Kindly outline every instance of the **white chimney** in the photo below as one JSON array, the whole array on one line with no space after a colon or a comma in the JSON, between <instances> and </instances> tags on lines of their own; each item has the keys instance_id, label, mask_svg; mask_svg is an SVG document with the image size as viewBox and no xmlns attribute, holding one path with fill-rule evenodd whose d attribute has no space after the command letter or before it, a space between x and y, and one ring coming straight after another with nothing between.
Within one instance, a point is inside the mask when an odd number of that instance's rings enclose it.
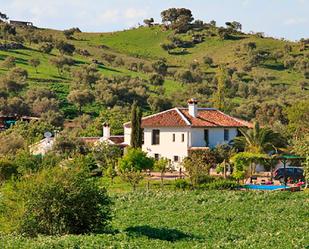
<instances>
[{"instance_id":1,"label":"white chimney","mask_svg":"<svg viewBox=\"0 0 309 249\"><path fill-rule=\"evenodd\" d=\"M188 100L188 105L189 115L193 117L197 117L198 111L198 106L197 108L198 101L194 98L192 98Z\"/></svg>"},{"instance_id":2,"label":"white chimney","mask_svg":"<svg viewBox=\"0 0 309 249\"><path fill-rule=\"evenodd\" d=\"M103 138L106 139L110 138L110 125L108 123L104 123L103 126Z\"/></svg>"}]
</instances>

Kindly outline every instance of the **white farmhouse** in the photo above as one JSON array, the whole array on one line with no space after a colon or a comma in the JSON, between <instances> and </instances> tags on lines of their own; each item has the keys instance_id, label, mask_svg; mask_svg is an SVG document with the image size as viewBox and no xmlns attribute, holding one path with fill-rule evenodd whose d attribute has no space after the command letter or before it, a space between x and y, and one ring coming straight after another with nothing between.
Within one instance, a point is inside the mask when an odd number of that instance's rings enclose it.
<instances>
[{"instance_id":1,"label":"white farmhouse","mask_svg":"<svg viewBox=\"0 0 309 249\"><path fill-rule=\"evenodd\" d=\"M179 168L180 163L188 154L190 150L200 150L212 148L218 145L230 142L234 137L238 135L238 128L251 127L251 123L227 115L217 109L209 108L198 108L196 99L190 99L188 102L188 108L175 108L142 118L142 124L144 140L142 148L148 155L158 159L162 157L168 158L172 162L175 168ZM124 144L130 145L131 131L130 122L124 124Z\"/></svg>"}]
</instances>

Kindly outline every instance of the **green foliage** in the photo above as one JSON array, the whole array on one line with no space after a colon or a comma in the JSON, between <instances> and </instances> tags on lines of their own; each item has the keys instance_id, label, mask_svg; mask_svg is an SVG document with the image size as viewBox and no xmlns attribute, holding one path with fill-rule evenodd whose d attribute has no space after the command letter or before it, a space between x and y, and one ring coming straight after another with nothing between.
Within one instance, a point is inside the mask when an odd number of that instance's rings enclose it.
<instances>
[{"instance_id":1,"label":"green foliage","mask_svg":"<svg viewBox=\"0 0 309 249\"><path fill-rule=\"evenodd\" d=\"M136 102L134 102L132 106L131 113L131 141L130 139L131 147L134 148L141 148L142 144L142 128L141 126L142 112L140 108L141 107L138 107Z\"/></svg>"},{"instance_id":2,"label":"green foliage","mask_svg":"<svg viewBox=\"0 0 309 249\"><path fill-rule=\"evenodd\" d=\"M35 175L23 179L19 182L8 184L3 192L3 196L1 201L5 206L4 211L1 216L1 220L10 225L7 232L15 232L31 236L35 236L39 234L52 235L79 234L102 231L108 223L111 217L110 200L107 195L105 189L99 187L95 179L90 179L87 172L77 168L64 169L59 167L50 169L46 169Z\"/></svg>"},{"instance_id":3,"label":"green foliage","mask_svg":"<svg viewBox=\"0 0 309 249\"><path fill-rule=\"evenodd\" d=\"M286 147L287 141L283 138L281 134L277 133L266 127L261 128L257 122L254 125L253 129L248 129L246 130L242 129L240 130L243 136L237 137L234 140L235 147L239 149L254 153L267 153L271 151L277 151L282 148Z\"/></svg>"},{"instance_id":4,"label":"green foliage","mask_svg":"<svg viewBox=\"0 0 309 249\"><path fill-rule=\"evenodd\" d=\"M218 179L220 180L215 180L211 182L203 184L200 185L199 188L205 190L233 190L239 188L240 186L239 184L232 180L222 179Z\"/></svg>"},{"instance_id":5,"label":"green foliage","mask_svg":"<svg viewBox=\"0 0 309 249\"><path fill-rule=\"evenodd\" d=\"M12 160L7 157L1 157L0 160L0 187L3 182L12 178L13 177L18 175L18 172L17 167Z\"/></svg>"},{"instance_id":6,"label":"green foliage","mask_svg":"<svg viewBox=\"0 0 309 249\"><path fill-rule=\"evenodd\" d=\"M169 160L166 158L160 158L159 160L155 161L154 166L154 170L156 170L160 172L161 176L161 182L163 185L163 179L164 175L166 172L167 171L171 168Z\"/></svg>"},{"instance_id":7,"label":"green foliage","mask_svg":"<svg viewBox=\"0 0 309 249\"><path fill-rule=\"evenodd\" d=\"M154 164L154 160L146 155L148 154L144 152L140 149L130 148L128 148L125 154L119 161L118 166L118 170L123 179L131 184L133 188L133 190L135 190L137 185L143 178L143 171L150 169L152 169Z\"/></svg>"},{"instance_id":8,"label":"green foliage","mask_svg":"<svg viewBox=\"0 0 309 249\"><path fill-rule=\"evenodd\" d=\"M238 180L243 179L248 175L252 175L255 169L252 168L252 164L255 163L264 162L262 161L269 158L267 155L259 153L245 152L240 152L233 156L230 160L230 161L233 165L233 177Z\"/></svg>"},{"instance_id":9,"label":"green foliage","mask_svg":"<svg viewBox=\"0 0 309 249\"><path fill-rule=\"evenodd\" d=\"M31 174L37 172L40 168L42 163L42 159L41 156L37 156L33 155L27 150L19 150L12 160L17 168L18 169L18 173L22 175L26 175Z\"/></svg>"},{"instance_id":10,"label":"green foliage","mask_svg":"<svg viewBox=\"0 0 309 249\"><path fill-rule=\"evenodd\" d=\"M184 179L177 179L176 181L175 179L174 185L176 189L181 189L183 190L190 189L192 186L189 182Z\"/></svg>"},{"instance_id":11,"label":"green foliage","mask_svg":"<svg viewBox=\"0 0 309 249\"><path fill-rule=\"evenodd\" d=\"M196 187L200 184L200 180L204 178L205 176L209 174L209 172L210 168L216 165L216 159L215 155L213 151L192 151L190 155L183 160L182 164L186 171L189 175L190 181L193 186Z\"/></svg>"}]
</instances>

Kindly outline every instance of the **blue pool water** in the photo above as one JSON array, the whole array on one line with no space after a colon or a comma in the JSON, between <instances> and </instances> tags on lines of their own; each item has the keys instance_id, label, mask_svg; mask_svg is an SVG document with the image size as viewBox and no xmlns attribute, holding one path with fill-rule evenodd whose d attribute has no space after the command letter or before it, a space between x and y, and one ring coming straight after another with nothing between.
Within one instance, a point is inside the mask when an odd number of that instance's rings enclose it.
<instances>
[{"instance_id":1,"label":"blue pool water","mask_svg":"<svg viewBox=\"0 0 309 249\"><path fill-rule=\"evenodd\" d=\"M276 185L257 185L249 184L251 185L247 184L249 185L244 185L244 188L248 189L257 190L273 190L284 189L289 188L288 186Z\"/></svg>"}]
</instances>

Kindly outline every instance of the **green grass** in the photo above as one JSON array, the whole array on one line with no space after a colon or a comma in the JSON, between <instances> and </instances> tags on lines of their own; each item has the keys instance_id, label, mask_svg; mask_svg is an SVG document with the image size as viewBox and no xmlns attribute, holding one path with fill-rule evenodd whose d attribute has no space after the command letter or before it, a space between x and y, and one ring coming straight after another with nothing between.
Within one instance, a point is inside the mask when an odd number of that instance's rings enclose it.
<instances>
[{"instance_id":1,"label":"green grass","mask_svg":"<svg viewBox=\"0 0 309 249\"><path fill-rule=\"evenodd\" d=\"M305 192L292 193L288 192L221 191L187 192L166 190L148 191L140 190L135 193L130 192L122 193L111 193L114 203L114 218L112 224L113 232L106 234L81 235L79 236L71 235L59 237L47 237L43 236L33 239L16 236L0 236L0 243L2 248L161 248L227 248L264 249L271 248L292 249L308 248L309 242L309 194Z\"/></svg>"}]
</instances>

